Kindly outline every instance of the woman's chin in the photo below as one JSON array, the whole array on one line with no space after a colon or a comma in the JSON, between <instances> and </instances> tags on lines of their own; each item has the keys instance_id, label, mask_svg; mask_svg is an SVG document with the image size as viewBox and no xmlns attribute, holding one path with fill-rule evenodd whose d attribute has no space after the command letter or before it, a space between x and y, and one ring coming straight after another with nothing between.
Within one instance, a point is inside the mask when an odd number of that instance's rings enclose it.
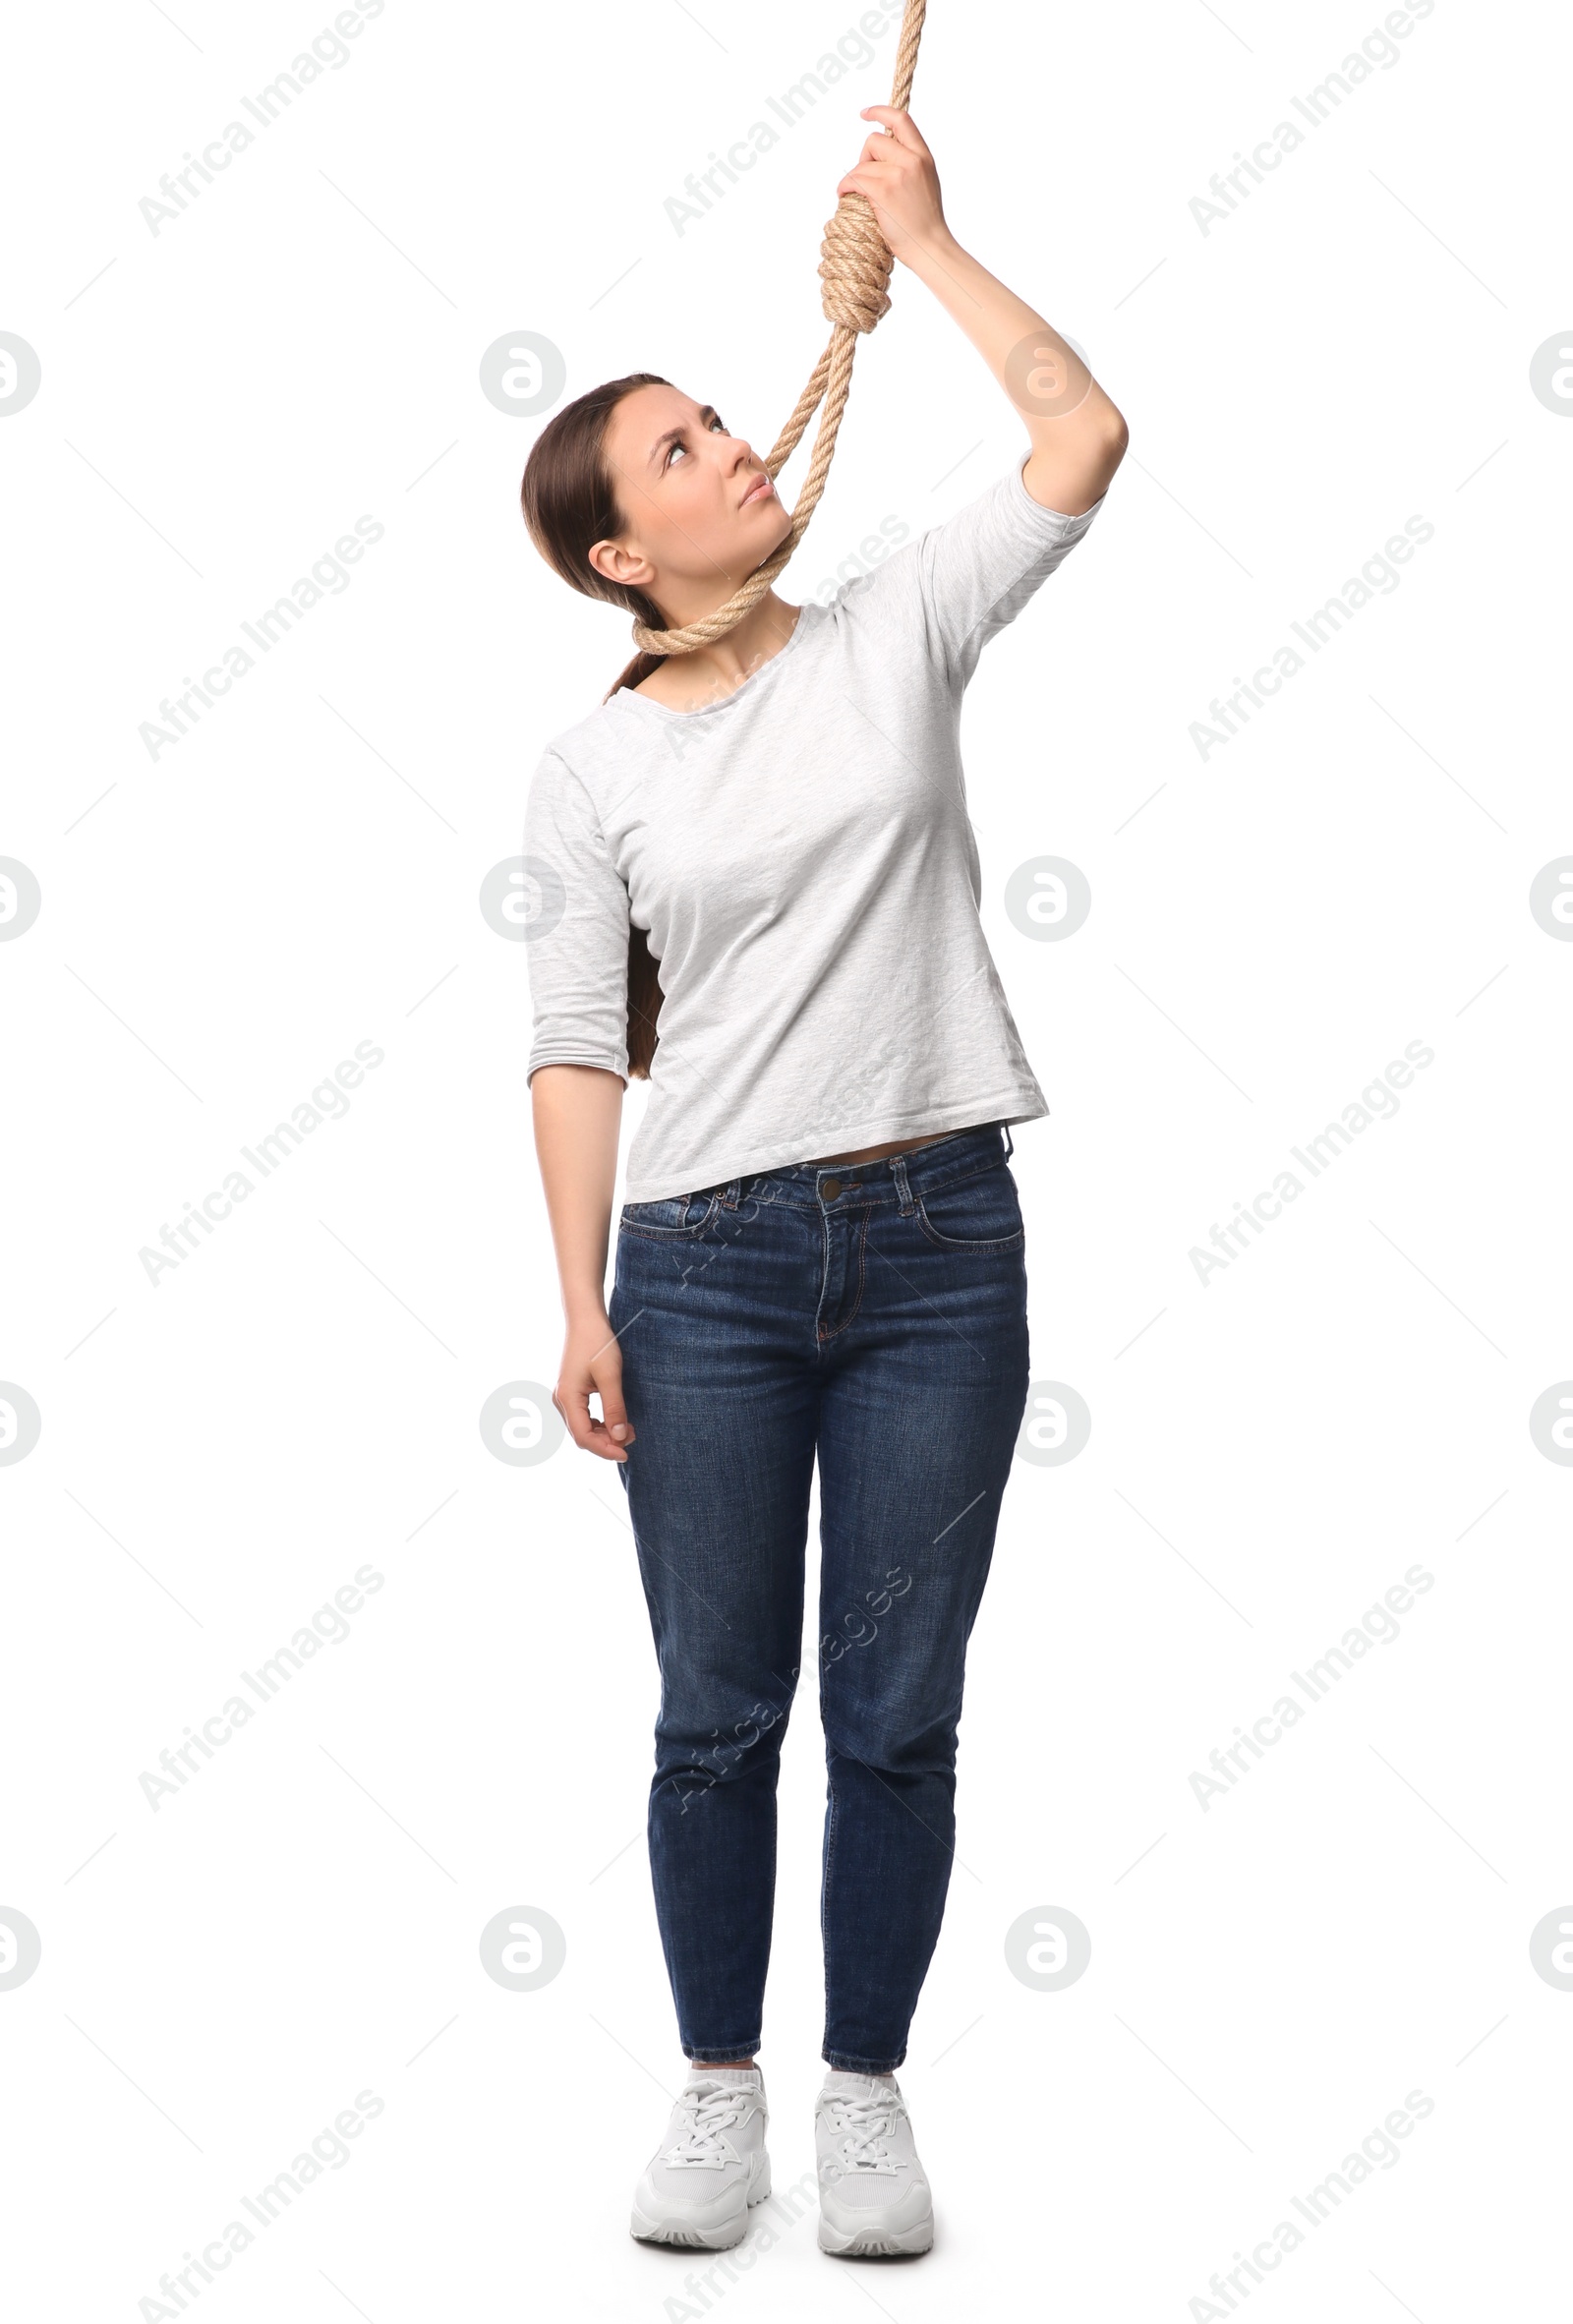
<instances>
[{"instance_id":1,"label":"woman's chin","mask_svg":"<svg viewBox=\"0 0 1573 2324\"><path fill-rule=\"evenodd\" d=\"M790 529L791 516L776 494L772 494L743 509L742 516L755 527L754 536L764 543L760 555L767 553L785 540Z\"/></svg>"}]
</instances>

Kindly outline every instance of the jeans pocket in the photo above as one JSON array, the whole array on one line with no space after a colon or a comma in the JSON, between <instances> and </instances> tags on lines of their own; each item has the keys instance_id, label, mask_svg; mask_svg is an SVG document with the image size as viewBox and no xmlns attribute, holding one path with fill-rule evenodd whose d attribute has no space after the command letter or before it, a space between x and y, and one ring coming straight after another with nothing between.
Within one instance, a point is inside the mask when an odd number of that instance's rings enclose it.
<instances>
[{"instance_id":1,"label":"jeans pocket","mask_svg":"<svg viewBox=\"0 0 1573 2324\"><path fill-rule=\"evenodd\" d=\"M721 1195L719 1191L683 1194L651 1202L625 1204L620 1214L620 1231L662 1241L698 1237L710 1223L720 1209Z\"/></svg>"},{"instance_id":2,"label":"jeans pocket","mask_svg":"<svg viewBox=\"0 0 1573 2324\"><path fill-rule=\"evenodd\" d=\"M1024 1225L1014 1176L1003 1156L999 1161L963 1178L946 1182L917 1195L916 1219L927 1240L943 1249L986 1254L1015 1252L1024 1249Z\"/></svg>"}]
</instances>

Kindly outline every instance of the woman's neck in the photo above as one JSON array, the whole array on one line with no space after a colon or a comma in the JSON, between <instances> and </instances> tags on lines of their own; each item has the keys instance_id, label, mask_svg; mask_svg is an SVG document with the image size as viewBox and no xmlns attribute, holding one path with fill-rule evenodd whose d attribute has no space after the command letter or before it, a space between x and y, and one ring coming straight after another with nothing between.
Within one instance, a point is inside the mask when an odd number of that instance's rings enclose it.
<instances>
[{"instance_id":1,"label":"woman's neck","mask_svg":"<svg viewBox=\"0 0 1573 2324\"><path fill-rule=\"evenodd\" d=\"M686 655L669 657L634 689L670 708L690 711L727 697L785 647L794 630L802 609L786 604L771 590L730 631L711 645Z\"/></svg>"}]
</instances>

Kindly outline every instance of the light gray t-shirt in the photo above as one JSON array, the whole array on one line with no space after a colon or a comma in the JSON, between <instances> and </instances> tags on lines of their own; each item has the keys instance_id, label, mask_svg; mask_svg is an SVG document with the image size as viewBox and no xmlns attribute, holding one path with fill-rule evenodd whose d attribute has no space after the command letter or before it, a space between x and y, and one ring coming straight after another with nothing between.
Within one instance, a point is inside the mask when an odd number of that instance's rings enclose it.
<instances>
[{"instance_id":1,"label":"light gray t-shirt","mask_svg":"<svg viewBox=\"0 0 1573 2324\"><path fill-rule=\"evenodd\" d=\"M1071 518L1034 502L1021 478L1025 455L975 499L846 586L830 606L803 604L788 641L728 696L682 713L625 687L549 744L531 781L525 822L534 1035L527 1072L566 1061L627 1074L626 1017L629 919L646 930L664 993L646 1111L628 1151L625 1199L651 1202L776 1167L898 1139L1047 1114L978 919L982 880L959 750L961 698L985 642L1019 613L1104 505Z\"/></svg>"}]
</instances>

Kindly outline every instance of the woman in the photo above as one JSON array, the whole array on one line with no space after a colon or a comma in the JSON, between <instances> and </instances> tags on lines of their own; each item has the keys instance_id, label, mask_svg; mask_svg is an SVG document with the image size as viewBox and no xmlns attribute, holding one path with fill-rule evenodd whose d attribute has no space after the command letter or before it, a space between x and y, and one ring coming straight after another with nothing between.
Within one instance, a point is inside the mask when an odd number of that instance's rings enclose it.
<instances>
[{"instance_id":1,"label":"woman","mask_svg":"<svg viewBox=\"0 0 1573 2324\"><path fill-rule=\"evenodd\" d=\"M955 1758L965 1647L983 1589L1029 1378L1023 1232L1006 1126L1046 1114L977 917L981 884L958 748L960 703L984 642L1015 616L1088 527L1125 450L1125 422L1072 349L951 237L932 155L906 112L867 106L879 125L838 190L866 195L891 249L952 314L1024 417L1031 450L977 498L820 607L765 596L727 635L692 654L637 657L597 711L551 742L532 781L525 831L534 881L532 1116L567 1320L555 1404L578 1447L619 1465L662 1675L649 1838L656 1906L689 2077L635 2197L631 2231L646 2239L724 2248L770 2190L758 2044L772 1922L779 1755L799 1669L809 1487L817 1454L821 1496L820 1697L829 1773L822 1877L827 2076L816 2107L823 2248L840 2253L922 2252L933 2243L932 2202L895 2072L940 1928L954 1845ZM659 627L684 625L725 603L790 529L762 460L711 411L649 373L588 393L553 417L529 455L522 499L533 542L565 581ZM649 1104L631 1147L610 1312L603 1294L624 1081L649 1072Z\"/></svg>"}]
</instances>

